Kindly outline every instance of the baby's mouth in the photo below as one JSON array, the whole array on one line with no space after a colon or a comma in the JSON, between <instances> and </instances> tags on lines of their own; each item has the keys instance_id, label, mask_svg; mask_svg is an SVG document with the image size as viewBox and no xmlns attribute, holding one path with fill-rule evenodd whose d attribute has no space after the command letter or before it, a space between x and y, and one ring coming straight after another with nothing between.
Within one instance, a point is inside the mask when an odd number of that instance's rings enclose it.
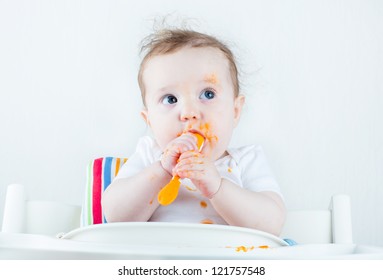
<instances>
[{"instance_id":1,"label":"baby's mouth","mask_svg":"<svg viewBox=\"0 0 383 280\"><path fill-rule=\"evenodd\" d=\"M190 122L192 123L188 123L186 127L184 127L183 131L176 136L179 136L186 133L197 134L201 135L205 140L209 140L215 138L216 138L212 133L210 124L209 123L201 122Z\"/></svg>"},{"instance_id":2,"label":"baby's mouth","mask_svg":"<svg viewBox=\"0 0 383 280\"><path fill-rule=\"evenodd\" d=\"M206 138L204 134L200 131L195 129L190 129L185 132L184 133L198 134L205 138Z\"/></svg>"}]
</instances>

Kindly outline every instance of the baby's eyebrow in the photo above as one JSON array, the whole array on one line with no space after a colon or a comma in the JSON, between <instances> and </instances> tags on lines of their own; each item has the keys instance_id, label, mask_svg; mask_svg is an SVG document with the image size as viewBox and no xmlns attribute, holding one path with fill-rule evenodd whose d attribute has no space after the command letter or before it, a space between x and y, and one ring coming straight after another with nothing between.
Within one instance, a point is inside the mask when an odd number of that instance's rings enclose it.
<instances>
[{"instance_id":1,"label":"baby's eyebrow","mask_svg":"<svg viewBox=\"0 0 383 280\"><path fill-rule=\"evenodd\" d=\"M165 86L161 87L156 91L159 93L168 93L170 91L174 90L174 86L170 86L172 85L169 86Z\"/></svg>"}]
</instances>

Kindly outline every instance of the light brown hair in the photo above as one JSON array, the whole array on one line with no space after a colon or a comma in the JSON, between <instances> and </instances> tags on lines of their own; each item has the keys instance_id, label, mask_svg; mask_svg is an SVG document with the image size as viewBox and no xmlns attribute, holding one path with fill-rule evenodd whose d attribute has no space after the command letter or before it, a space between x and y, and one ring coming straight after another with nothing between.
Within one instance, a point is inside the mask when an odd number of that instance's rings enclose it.
<instances>
[{"instance_id":1,"label":"light brown hair","mask_svg":"<svg viewBox=\"0 0 383 280\"><path fill-rule=\"evenodd\" d=\"M229 62L229 68L236 98L239 94L240 88L239 84L238 71L233 53L231 51L226 45L214 37L209 35L190 30L176 29L163 29L145 38L142 43L141 52L146 52L139 69L138 77L138 81L142 96L143 104L145 104L145 88L143 80L143 74L147 61L151 58L157 55L161 55L173 53L184 47L198 48L209 47L216 48L222 52Z\"/></svg>"}]
</instances>

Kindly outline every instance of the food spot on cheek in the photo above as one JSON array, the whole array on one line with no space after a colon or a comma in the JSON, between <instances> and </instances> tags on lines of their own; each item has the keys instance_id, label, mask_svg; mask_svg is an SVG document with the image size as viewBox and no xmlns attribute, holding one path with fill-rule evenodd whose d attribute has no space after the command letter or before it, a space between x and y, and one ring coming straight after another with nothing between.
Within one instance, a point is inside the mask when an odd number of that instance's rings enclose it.
<instances>
[{"instance_id":1,"label":"food spot on cheek","mask_svg":"<svg viewBox=\"0 0 383 280\"><path fill-rule=\"evenodd\" d=\"M199 130L203 133L208 142L214 144L218 142L218 137L212 133L211 125L208 123L204 123L199 126Z\"/></svg>"}]
</instances>

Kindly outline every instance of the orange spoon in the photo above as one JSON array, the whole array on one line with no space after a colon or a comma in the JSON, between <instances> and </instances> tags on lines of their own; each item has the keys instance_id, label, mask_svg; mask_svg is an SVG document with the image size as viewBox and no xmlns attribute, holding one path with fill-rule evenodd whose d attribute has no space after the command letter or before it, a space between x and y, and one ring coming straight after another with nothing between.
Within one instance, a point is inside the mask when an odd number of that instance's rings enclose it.
<instances>
[{"instance_id":1,"label":"orange spoon","mask_svg":"<svg viewBox=\"0 0 383 280\"><path fill-rule=\"evenodd\" d=\"M176 198L177 197L180 185L181 184L180 179L178 176L174 176L171 180L167 185L163 187L159 193L157 198L159 203L164 206L166 206L172 203ZM204 137L198 133L193 133L197 138L197 146L199 151L201 151L202 146L204 142Z\"/></svg>"}]
</instances>

